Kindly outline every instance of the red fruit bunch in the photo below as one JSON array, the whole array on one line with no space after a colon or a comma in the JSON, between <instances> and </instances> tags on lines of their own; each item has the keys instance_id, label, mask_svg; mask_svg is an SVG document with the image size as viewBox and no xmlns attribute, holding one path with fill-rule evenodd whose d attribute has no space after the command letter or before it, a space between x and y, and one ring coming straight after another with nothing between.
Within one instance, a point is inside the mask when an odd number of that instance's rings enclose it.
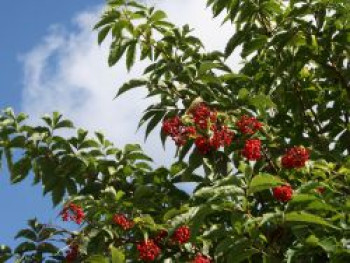
<instances>
[{"instance_id":1,"label":"red fruit bunch","mask_svg":"<svg viewBox=\"0 0 350 263\"><path fill-rule=\"evenodd\" d=\"M162 129L164 133L172 138L177 146L182 146L186 143L187 139L191 136L195 136L196 132L196 131L195 127L189 126L185 126L182 122L179 116L176 116L172 118L169 118L163 121Z\"/></svg>"},{"instance_id":2,"label":"red fruit bunch","mask_svg":"<svg viewBox=\"0 0 350 263\"><path fill-rule=\"evenodd\" d=\"M200 103L190 111L188 116L192 119L193 126L185 126L180 117L178 116L164 120L162 128L163 132L174 140L177 146L182 146L186 143L188 139L195 139L195 143L196 147L201 154L206 154L212 150L217 150L221 147L229 146L232 142L234 136L233 132L229 130L227 126L223 125L217 123L217 112L209 109L204 103ZM208 130L209 126L211 130Z\"/></svg>"},{"instance_id":3,"label":"red fruit bunch","mask_svg":"<svg viewBox=\"0 0 350 263\"><path fill-rule=\"evenodd\" d=\"M208 257L201 254L196 254L198 255L194 258L193 263L211 263L211 259Z\"/></svg>"},{"instance_id":4,"label":"red fruit bunch","mask_svg":"<svg viewBox=\"0 0 350 263\"><path fill-rule=\"evenodd\" d=\"M217 119L217 112L215 111L210 110L210 108L204 103L200 103L194 108L190 111L190 115L191 114L193 119L196 126L201 129L204 130L208 129L210 121L211 123L215 123Z\"/></svg>"},{"instance_id":5,"label":"red fruit bunch","mask_svg":"<svg viewBox=\"0 0 350 263\"><path fill-rule=\"evenodd\" d=\"M262 124L254 117L248 117L247 115L243 115L236 123L236 124L239 129L243 134L252 135L262 128Z\"/></svg>"},{"instance_id":6,"label":"red fruit bunch","mask_svg":"<svg viewBox=\"0 0 350 263\"><path fill-rule=\"evenodd\" d=\"M162 243L164 239L168 236L168 232L165 230L161 230L161 232L160 230L154 238L155 243L160 244Z\"/></svg>"},{"instance_id":7,"label":"red fruit bunch","mask_svg":"<svg viewBox=\"0 0 350 263\"><path fill-rule=\"evenodd\" d=\"M212 150L217 150L221 147L223 147L231 145L234 135L235 134L231 131L225 126L223 126L218 129L216 125L212 127L213 134L211 137L199 136L196 138L195 143L196 147L200 153L205 155L206 154Z\"/></svg>"},{"instance_id":8,"label":"red fruit bunch","mask_svg":"<svg viewBox=\"0 0 350 263\"><path fill-rule=\"evenodd\" d=\"M134 225L134 223L133 221L126 218L125 215L121 214L115 214L113 217L113 222L118 225L125 230L131 229Z\"/></svg>"},{"instance_id":9,"label":"red fruit bunch","mask_svg":"<svg viewBox=\"0 0 350 263\"><path fill-rule=\"evenodd\" d=\"M282 158L282 166L287 169L298 168L304 167L307 160L308 162L309 158L309 150L301 146L294 146L294 147L288 150Z\"/></svg>"},{"instance_id":10,"label":"red fruit bunch","mask_svg":"<svg viewBox=\"0 0 350 263\"><path fill-rule=\"evenodd\" d=\"M73 203L72 203L65 205L61 212L61 216L63 221L73 221L78 224L81 224L85 217L84 211L83 210L80 206Z\"/></svg>"},{"instance_id":11,"label":"red fruit bunch","mask_svg":"<svg viewBox=\"0 0 350 263\"><path fill-rule=\"evenodd\" d=\"M71 244L69 247L69 251L68 249L67 253L65 257L65 260L68 262L73 262L78 258L79 252L79 246L76 244Z\"/></svg>"},{"instance_id":12,"label":"red fruit bunch","mask_svg":"<svg viewBox=\"0 0 350 263\"><path fill-rule=\"evenodd\" d=\"M250 140L246 140L244 148L242 151L242 155L246 158L251 161L258 160L261 158L261 141L258 139L248 139Z\"/></svg>"},{"instance_id":13,"label":"red fruit bunch","mask_svg":"<svg viewBox=\"0 0 350 263\"><path fill-rule=\"evenodd\" d=\"M276 200L283 202L287 202L292 199L293 194L293 190L291 186L289 185L282 185L284 186L280 186L273 188L273 195Z\"/></svg>"},{"instance_id":14,"label":"red fruit bunch","mask_svg":"<svg viewBox=\"0 0 350 263\"><path fill-rule=\"evenodd\" d=\"M161 252L161 250L153 240L149 239L140 243L137 245L137 249L139 253L139 259L146 261L153 261L158 257Z\"/></svg>"},{"instance_id":15,"label":"red fruit bunch","mask_svg":"<svg viewBox=\"0 0 350 263\"><path fill-rule=\"evenodd\" d=\"M211 151L211 145L209 139L203 136L200 136L195 139L195 143L196 147L200 153L204 155Z\"/></svg>"},{"instance_id":16,"label":"red fruit bunch","mask_svg":"<svg viewBox=\"0 0 350 263\"><path fill-rule=\"evenodd\" d=\"M321 186L319 188L318 186L315 190L317 193L322 194L325 192L326 188Z\"/></svg>"},{"instance_id":17,"label":"red fruit bunch","mask_svg":"<svg viewBox=\"0 0 350 263\"><path fill-rule=\"evenodd\" d=\"M216 150L222 146L223 147L231 145L234 135L235 134L231 131L227 129L229 128L226 126L221 126L219 129L217 126L213 125L211 129L212 129L213 133L212 138L211 136L210 143L211 147L215 149Z\"/></svg>"},{"instance_id":18,"label":"red fruit bunch","mask_svg":"<svg viewBox=\"0 0 350 263\"><path fill-rule=\"evenodd\" d=\"M177 228L173 234L173 235L172 239L180 244L183 244L188 242L190 238L190 230L188 226L179 226L181 227Z\"/></svg>"}]
</instances>

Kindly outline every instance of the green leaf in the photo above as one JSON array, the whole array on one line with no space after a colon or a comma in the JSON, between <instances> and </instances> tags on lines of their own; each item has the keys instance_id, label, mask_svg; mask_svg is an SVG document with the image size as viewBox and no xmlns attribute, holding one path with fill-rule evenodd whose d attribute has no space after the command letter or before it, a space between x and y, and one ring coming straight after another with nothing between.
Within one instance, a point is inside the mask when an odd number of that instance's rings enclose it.
<instances>
[{"instance_id":1,"label":"green leaf","mask_svg":"<svg viewBox=\"0 0 350 263\"><path fill-rule=\"evenodd\" d=\"M74 180L70 178L68 178L66 182L66 186L68 194L72 196L77 194L77 186Z\"/></svg>"},{"instance_id":2,"label":"green leaf","mask_svg":"<svg viewBox=\"0 0 350 263\"><path fill-rule=\"evenodd\" d=\"M238 93L238 99L243 100L247 100L245 99L249 98L250 92L245 88L241 88Z\"/></svg>"},{"instance_id":3,"label":"green leaf","mask_svg":"<svg viewBox=\"0 0 350 263\"><path fill-rule=\"evenodd\" d=\"M279 185L283 185L284 184L282 180L277 177L271 175L265 174L259 174L253 178L249 186L248 191L249 193L253 193L265 190Z\"/></svg>"},{"instance_id":4,"label":"green leaf","mask_svg":"<svg viewBox=\"0 0 350 263\"><path fill-rule=\"evenodd\" d=\"M92 139L87 139L89 140L86 140L79 145L78 148L79 150L89 148L95 148L99 147L99 143L96 141Z\"/></svg>"},{"instance_id":5,"label":"green leaf","mask_svg":"<svg viewBox=\"0 0 350 263\"><path fill-rule=\"evenodd\" d=\"M231 55L237 46L239 46L244 40L246 32L242 31L238 31L230 38L226 46L225 51L225 56L227 57Z\"/></svg>"},{"instance_id":6,"label":"green leaf","mask_svg":"<svg viewBox=\"0 0 350 263\"><path fill-rule=\"evenodd\" d=\"M10 142L8 146L10 148L22 148L24 147L26 142L26 138L23 136L17 136L13 138Z\"/></svg>"},{"instance_id":7,"label":"green leaf","mask_svg":"<svg viewBox=\"0 0 350 263\"><path fill-rule=\"evenodd\" d=\"M173 176L174 176L180 173L181 172L182 172L187 168L187 164L184 162L179 161L177 162L172 164L170 170L170 175Z\"/></svg>"},{"instance_id":8,"label":"green leaf","mask_svg":"<svg viewBox=\"0 0 350 263\"><path fill-rule=\"evenodd\" d=\"M188 140L190 141L187 141L185 145L181 147L178 153L179 159L179 161L183 161L183 160L192 147L194 143L192 140Z\"/></svg>"},{"instance_id":9,"label":"green leaf","mask_svg":"<svg viewBox=\"0 0 350 263\"><path fill-rule=\"evenodd\" d=\"M131 67L134 65L136 56L136 49L137 41L132 41L129 45L126 54L126 62L127 70L130 71Z\"/></svg>"},{"instance_id":10,"label":"green leaf","mask_svg":"<svg viewBox=\"0 0 350 263\"><path fill-rule=\"evenodd\" d=\"M142 149L140 145L138 144L127 144L124 148L125 153L129 153L137 151L142 151Z\"/></svg>"},{"instance_id":11,"label":"green leaf","mask_svg":"<svg viewBox=\"0 0 350 263\"><path fill-rule=\"evenodd\" d=\"M65 185L60 182L56 184L52 191L52 201L54 206L56 206L62 201L65 194Z\"/></svg>"},{"instance_id":12,"label":"green leaf","mask_svg":"<svg viewBox=\"0 0 350 263\"><path fill-rule=\"evenodd\" d=\"M238 263L242 262L247 259L248 259L255 254L259 253L259 250L253 248L251 249L244 248L246 249L238 250L234 249L230 250L233 251L228 255L227 260L227 262L234 263Z\"/></svg>"},{"instance_id":13,"label":"green leaf","mask_svg":"<svg viewBox=\"0 0 350 263\"><path fill-rule=\"evenodd\" d=\"M149 20L149 21L154 22L165 19L167 16L165 12L160 10L157 10L157 11L153 13Z\"/></svg>"},{"instance_id":14,"label":"green leaf","mask_svg":"<svg viewBox=\"0 0 350 263\"><path fill-rule=\"evenodd\" d=\"M318 199L317 198L315 195L301 194L297 194L293 196L292 200L290 200L289 205L297 204L300 203L304 203L311 202Z\"/></svg>"},{"instance_id":15,"label":"green leaf","mask_svg":"<svg viewBox=\"0 0 350 263\"><path fill-rule=\"evenodd\" d=\"M192 172L203 164L203 156L196 150L192 152L189 158L189 165L186 172L192 173Z\"/></svg>"},{"instance_id":16,"label":"green leaf","mask_svg":"<svg viewBox=\"0 0 350 263\"><path fill-rule=\"evenodd\" d=\"M94 26L94 30L95 29L99 28L108 24L110 24L115 21L120 17L120 13L116 11L111 11L107 13L106 12L103 18Z\"/></svg>"},{"instance_id":17,"label":"green leaf","mask_svg":"<svg viewBox=\"0 0 350 263\"><path fill-rule=\"evenodd\" d=\"M58 124L61 119L63 115L56 111L52 113L52 124L53 122L52 128L55 128L57 124Z\"/></svg>"},{"instance_id":18,"label":"green leaf","mask_svg":"<svg viewBox=\"0 0 350 263\"><path fill-rule=\"evenodd\" d=\"M30 240L35 241L37 237L36 236L35 232L29 229L22 229L24 230L20 230L15 237L15 239L21 238L25 238Z\"/></svg>"},{"instance_id":19,"label":"green leaf","mask_svg":"<svg viewBox=\"0 0 350 263\"><path fill-rule=\"evenodd\" d=\"M107 263L109 262L108 258L107 258L102 255L93 255L91 256L87 259L87 262L90 263Z\"/></svg>"},{"instance_id":20,"label":"green leaf","mask_svg":"<svg viewBox=\"0 0 350 263\"><path fill-rule=\"evenodd\" d=\"M114 247L111 247L112 263L124 263L125 261L125 256L122 250L120 250Z\"/></svg>"},{"instance_id":21,"label":"green leaf","mask_svg":"<svg viewBox=\"0 0 350 263\"><path fill-rule=\"evenodd\" d=\"M31 160L29 156L25 156L14 164L13 167L11 175L11 183L15 184L25 179L29 172L32 167Z\"/></svg>"},{"instance_id":22,"label":"green leaf","mask_svg":"<svg viewBox=\"0 0 350 263\"><path fill-rule=\"evenodd\" d=\"M117 97L126 92L127 91L131 90L131 89L143 86L148 83L147 82L146 80L137 79L133 79L128 82L124 84L120 87L116 96L114 97Z\"/></svg>"},{"instance_id":23,"label":"green leaf","mask_svg":"<svg viewBox=\"0 0 350 263\"><path fill-rule=\"evenodd\" d=\"M306 224L304 225L312 224L329 227L332 228L336 229L338 228L328 222L322 218L318 216L311 214L303 212L291 212L286 214L285 213L284 219L287 223L288 222L295 224Z\"/></svg>"},{"instance_id":24,"label":"green leaf","mask_svg":"<svg viewBox=\"0 0 350 263\"><path fill-rule=\"evenodd\" d=\"M54 254L58 252L60 250L57 247L50 243L44 242L45 243L40 243L37 248L37 251L43 253L49 253Z\"/></svg>"},{"instance_id":25,"label":"green leaf","mask_svg":"<svg viewBox=\"0 0 350 263\"><path fill-rule=\"evenodd\" d=\"M323 239L318 242L319 246L323 248L322 249L328 253L334 253L336 251L337 247L337 241L334 237L331 237Z\"/></svg>"},{"instance_id":26,"label":"green leaf","mask_svg":"<svg viewBox=\"0 0 350 263\"><path fill-rule=\"evenodd\" d=\"M110 26L107 26L103 28L99 31L98 36L98 43L100 46L108 34L111 28Z\"/></svg>"},{"instance_id":27,"label":"green leaf","mask_svg":"<svg viewBox=\"0 0 350 263\"><path fill-rule=\"evenodd\" d=\"M140 152L134 152L136 153L131 153L127 155L127 157L129 160L136 161L142 160L151 161L149 162L153 161L152 158L151 158L145 154Z\"/></svg>"},{"instance_id":28,"label":"green leaf","mask_svg":"<svg viewBox=\"0 0 350 263\"><path fill-rule=\"evenodd\" d=\"M151 119L148 123L146 128L145 135L145 140L146 140L151 132L157 125L162 119L166 113L165 111L160 111L162 112L157 112Z\"/></svg>"},{"instance_id":29,"label":"green leaf","mask_svg":"<svg viewBox=\"0 0 350 263\"><path fill-rule=\"evenodd\" d=\"M267 42L268 38L266 37L268 36L260 35L258 37L250 41L245 43L243 47L242 53L242 57L246 57L252 53L260 49L262 49Z\"/></svg>"},{"instance_id":30,"label":"green leaf","mask_svg":"<svg viewBox=\"0 0 350 263\"><path fill-rule=\"evenodd\" d=\"M256 95L249 100L249 104L256 107L261 113L265 112L266 110L270 108L274 108L276 106L273 102L269 96L263 94L260 94Z\"/></svg>"},{"instance_id":31,"label":"green leaf","mask_svg":"<svg viewBox=\"0 0 350 263\"><path fill-rule=\"evenodd\" d=\"M128 47L128 43L124 44L120 43L114 43L111 48L108 59L108 63L110 67L116 64L121 58L125 52L126 48Z\"/></svg>"},{"instance_id":32,"label":"green leaf","mask_svg":"<svg viewBox=\"0 0 350 263\"><path fill-rule=\"evenodd\" d=\"M36 250L36 247L34 243L32 242L24 242L22 243L16 248L14 252L17 254L23 254L23 253Z\"/></svg>"},{"instance_id":33,"label":"green leaf","mask_svg":"<svg viewBox=\"0 0 350 263\"><path fill-rule=\"evenodd\" d=\"M8 248L10 247L4 245L0 245L0 262L5 262L12 257L12 253L11 248Z\"/></svg>"},{"instance_id":34,"label":"green leaf","mask_svg":"<svg viewBox=\"0 0 350 263\"><path fill-rule=\"evenodd\" d=\"M218 245L216 249L216 255L222 255L227 259L226 262L234 263L238 263L243 261L253 255L259 252L257 249L252 248L251 241L245 238L235 239L231 238L233 237L228 237L221 241Z\"/></svg>"},{"instance_id":35,"label":"green leaf","mask_svg":"<svg viewBox=\"0 0 350 263\"><path fill-rule=\"evenodd\" d=\"M59 122L55 125L54 129L55 127L55 129L64 128L74 128L74 126L72 122L73 121L67 120L63 120Z\"/></svg>"},{"instance_id":36,"label":"green leaf","mask_svg":"<svg viewBox=\"0 0 350 263\"><path fill-rule=\"evenodd\" d=\"M214 69L220 68L221 64L220 63L208 62L203 62L200 66L199 70L199 74L205 74L206 72L211 70Z\"/></svg>"},{"instance_id":37,"label":"green leaf","mask_svg":"<svg viewBox=\"0 0 350 263\"><path fill-rule=\"evenodd\" d=\"M137 187L134 194L134 199L136 200L140 200L142 201L148 198L153 196L154 194L154 188L145 185L141 185Z\"/></svg>"},{"instance_id":38,"label":"green leaf","mask_svg":"<svg viewBox=\"0 0 350 263\"><path fill-rule=\"evenodd\" d=\"M195 192L194 197L201 198L205 198L216 197L221 196L219 197L228 196L244 195L244 190L241 188L234 185L226 185L228 186L210 187L203 187L199 189L199 190Z\"/></svg>"}]
</instances>

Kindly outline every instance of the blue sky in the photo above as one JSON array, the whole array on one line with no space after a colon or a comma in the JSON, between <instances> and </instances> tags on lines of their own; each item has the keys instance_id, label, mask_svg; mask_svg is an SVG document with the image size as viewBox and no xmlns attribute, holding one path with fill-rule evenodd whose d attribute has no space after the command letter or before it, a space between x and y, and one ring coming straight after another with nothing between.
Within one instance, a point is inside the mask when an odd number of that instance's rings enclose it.
<instances>
[{"instance_id":1,"label":"blue sky","mask_svg":"<svg viewBox=\"0 0 350 263\"><path fill-rule=\"evenodd\" d=\"M82 10L91 8L105 2L102 0L61 0L58 2L54 0L2 0L0 12L0 31L2 35L0 42L0 72L2 72L0 79L1 95L0 106L2 107L10 105L16 108L20 107L20 100L22 84L22 69L19 60L19 55L25 53L36 45L41 38L47 33L49 26L56 24L60 24L69 28L71 25L71 19L76 13Z\"/></svg>"},{"instance_id":2,"label":"blue sky","mask_svg":"<svg viewBox=\"0 0 350 263\"><path fill-rule=\"evenodd\" d=\"M74 121L78 127L84 127L91 131L102 130L119 148L128 143L141 143L147 154L154 158L156 165L167 165L171 162L174 153L173 144L166 145L168 150L164 153L157 133L153 133L145 144L143 130L136 133L137 124L142 112L148 105L148 101L144 100L145 92L141 90L131 92L114 101L112 101L118 86L132 77L139 77L145 64L137 64L129 74L123 64L108 69L107 63L108 43L99 47L96 42L96 33L91 30L101 12L102 0L2 0L0 12L0 31L2 35L0 42L0 108L12 106L16 112L23 111L29 114L35 123L42 114L58 111ZM53 210L50 196L43 198L40 185L32 187L30 178L14 187L9 184L8 173L3 169L0 174L0 244L16 245L13 238L18 230L26 225L26 220L35 217L45 223L62 224L57 216L59 210ZM155 2L159 7L167 12L170 20L180 25L187 23L196 29L195 34L200 37L209 49L222 49L234 30L228 25L220 27L221 19L211 21L211 12L205 9L205 0L145 0L149 3ZM228 63L236 67L238 59L234 55Z\"/></svg>"},{"instance_id":3,"label":"blue sky","mask_svg":"<svg viewBox=\"0 0 350 263\"><path fill-rule=\"evenodd\" d=\"M1 92L0 103L0 108L11 106L17 111L22 110L23 66L20 57L37 45L41 38L47 34L50 26L56 24L62 25L69 30L72 25L71 20L73 16L82 10L88 10L99 4L103 4L103 0L62 0L58 1L52 0L2 0L0 11L0 31L2 35L0 42L0 88ZM32 187L31 180L26 180L24 183L13 186L9 185L8 174L4 169L0 174L0 244L5 244L14 245L13 237L21 227L25 226L26 220L31 218L36 217L45 221L52 221L57 220L57 211L53 211L50 198L42 198L40 186Z\"/></svg>"}]
</instances>

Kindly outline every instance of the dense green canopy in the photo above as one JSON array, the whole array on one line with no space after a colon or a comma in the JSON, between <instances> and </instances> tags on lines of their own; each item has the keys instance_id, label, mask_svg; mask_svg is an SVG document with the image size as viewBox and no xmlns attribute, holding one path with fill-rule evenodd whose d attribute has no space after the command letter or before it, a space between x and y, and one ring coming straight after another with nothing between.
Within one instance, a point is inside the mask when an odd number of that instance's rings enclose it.
<instances>
[{"instance_id":1,"label":"dense green canopy","mask_svg":"<svg viewBox=\"0 0 350 263\"><path fill-rule=\"evenodd\" d=\"M169 167L154 168L151 160L138 145L130 144L119 150L99 132L90 137L87 131L74 128L73 124L57 113L43 117L44 125L28 126L25 114L16 114L7 108L0 117L0 153L11 173L11 182L18 183L28 176L33 177L34 183L43 185L43 195L50 194L54 205L62 205L62 220L75 221L80 227L75 231L30 220L27 227L16 235L24 241L16 249L0 246L0 262L11 258L21 262L140 262L257 262L327 262L342 263L350 262L350 157L350 2L346 0L207 0L214 17L224 13L224 22L235 26L235 32L224 50L207 51L188 25L179 28L170 22L163 11L129 0L109 0L100 21L96 25L99 45L110 35L112 39L108 61L110 67L124 59L129 70L136 61L144 60L149 64L140 78L131 80L119 88L117 97L134 88L147 89L149 97L155 97L157 102L147 108L139 124L146 125L146 137L162 122L159 144L170 138L177 144L177 161ZM243 68L236 73L225 63L235 50L241 50ZM177 183L194 183L194 192L180 190ZM60 129L70 129L75 135L62 137Z\"/></svg>"}]
</instances>

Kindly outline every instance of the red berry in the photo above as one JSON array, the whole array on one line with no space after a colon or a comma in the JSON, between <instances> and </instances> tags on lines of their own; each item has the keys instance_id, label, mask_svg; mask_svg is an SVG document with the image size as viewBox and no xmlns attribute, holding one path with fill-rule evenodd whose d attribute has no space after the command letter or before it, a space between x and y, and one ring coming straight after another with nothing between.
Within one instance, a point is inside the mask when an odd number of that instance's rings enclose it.
<instances>
[{"instance_id":1,"label":"red berry","mask_svg":"<svg viewBox=\"0 0 350 263\"><path fill-rule=\"evenodd\" d=\"M82 208L80 206L73 203L72 203L65 205L61 212L61 216L63 221L73 221L77 223L77 224L81 224L85 217L85 215Z\"/></svg>"},{"instance_id":2,"label":"red berry","mask_svg":"<svg viewBox=\"0 0 350 263\"><path fill-rule=\"evenodd\" d=\"M290 200L291 200L293 194L293 190L291 186L289 185L285 185L283 186L279 186L274 188L273 191L273 195L276 200L283 202L287 202Z\"/></svg>"},{"instance_id":3,"label":"red berry","mask_svg":"<svg viewBox=\"0 0 350 263\"><path fill-rule=\"evenodd\" d=\"M181 119L177 116L175 116L175 117L167 119L163 121L163 125L162 128L165 133L169 135L175 134L178 133L178 129L180 125L182 125Z\"/></svg>"},{"instance_id":4,"label":"red berry","mask_svg":"<svg viewBox=\"0 0 350 263\"><path fill-rule=\"evenodd\" d=\"M120 214L115 214L113 217L113 222L118 225L125 230L131 229L134 225L134 222L130 220L129 220L124 216L126 215Z\"/></svg>"},{"instance_id":5,"label":"red berry","mask_svg":"<svg viewBox=\"0 0 350 263\"><path fill-rule=\"evenodd\" d=\"M295 146L287 151L285 155L282 158L282 166L285 168L289 169L296 168L300 168L305 166L306 161L308 161L309 157L309 150L303 147Z\"/></svg>"},{"instance_id":6,"label":"red berry","mask_svg":"<svg viewBox=\"0 0 350 263\"><path fill-rule=\"evenodd\" d=\"M153 240L149 239L140 243L137 245L137 249L139 252L139 259L146 261L153 261L158 257L161 252L161 250L156 244Z\"/></svg>"},{"instance_id":7,"label":"red berry","mask_svg":"<svg viewBox=\"0 0 350 263\"><path fill-rule=\"evenodd\" d=\"M318 187L315 189L317 193L322 194L325 192L326 188L324 187Z\"/></svg>"},{"instance_id":8,"label":"red berry","mask_svg":"<svg viewBox=\"0 0 350 263\"><path fill-rule=\"evenodd\" d=\"M184 127L184 132L182 132L188 136L195 136L196 134L196 128L193 126L187 126L189 127Z\"/></svg>"},{"instance_id":9,"label":"red berry","mask_svg":"<svg viewBox=\"0 0 350 263\"><path fill-rule=\"evenodd\" d=\"M208 153L211 149L210 141L206 138L202 136L196 137L195 144L199 152L204 155Z\"/></svg>"},{"instance_id":10,"label":"red berry","mask_svg":"<svg viewBox=\"0 0 350 263\"><path fill-rule=\"evenodd\" d=\"M65 260L68 262L74 262L78 257L79 252L79 248L78 245L74 244L71 244L69 247L69 249L65 257Z\"/></svg>"},{"instance_id":11,"label":"red berry","mask_svg":"<svg viewBox=\"0 0 350 263\"><path fill-rule=\"evenodd\" d=\"M176 241L181 244L186 243L187 243L190 238L190 230L188 226L180 226L180 227L176 229L173 235L173 240Z\"/></svg>"},{"instance_id":12,"label":"red berry","mask_svg":"<svg viewBox=\"0 0 350 263\"><path fill-rule=\"evenodd\" d=\"M208 127L209 121L213 123L216 122L217 118L217 114L215 111L211 111L206 105L205 103L201 103L198 105L193 109L192 109L190 113L192 114L194 122L195 122L196 126L203 130L206 130Z\"/></svg>"},{"instance_id":13,"label":"red berry","mask_svg":"<svg viewBox=\"0 0 350 263\"><path fill-rule=\"evenodd\" d=\"M217 128L217 126L212 126L212 130L214 131L213 135L210 140L210 144L212 148L216 150L222 146L222 147L229 146L232 142L232 141L234 134L232 131L228 130L229 129L225 126L220 127L220 129Z\"/></svg>"},{"instance_id":14,"label":"red berry","mask_svg":"<svg viewBox=\"0 0 350 263\"><path fill-rule=\"evenodd\" d=\"M164 120L163 123L162 130L174 140L176 145L179 146L183 146L186 142L189 137L194 137L196 133L196 131L195 127L191 126L187 127L183 124L179 116L175 116L175 117Z\"/></svg>"},{"instance_id":15,"label":"red berry","mask_svg":"<svg viewBox=\"0 0 350 263\"><path fill-rule=\"evenodd\" d=\"M197 255L193 261L193 263L211 263L211 259L208 257L201 254L197 254Z\"/></svg>"},{"instance_id":16,"label":"red berry","mask_svg":"<svg viewBox=\"0 0 350 263\"><path fill-rule=\"evenodd\" d=\"M164 239L168 236L168 232L166 230L162 230L158 232L154 239L155 243L159 244L162 243Z\"/></svg>"},{"instance_id":17,"label":"red berry","mask_svg":"<svg viewBox=\"0 0 350 263\"><path fill-rule=\"evenodd\" d=\"M261 157L261 141L258 139L249 139L251 140L247 140L245 143L244 149L242 151L242 155L249 160L259 160Z\"/></svg>"},{"instance_id":18,"label":"red berry","mask_svg":"<svg viewBox=\"0 0 350 263\"><path fill-rule=\"evenodd\" d=\"M248 117L247 115L243 115L240 120L237 121L236 124L241 132L244 134L251 135L255 133L259 130L261 129L262 125L255 117Z\"/></svg>"},{"instance_id":19,"label":"red berry","mask_svg":"<svg viewBox=\"0 0 350 263\"><path fill-rule=\"evenodd\" d=\"M228 129L225 125L222 129L222 146L227 146L231 145L233 137L234 137L234 133L233 132L228 130Z\"/></svg>"}]
</instances>

